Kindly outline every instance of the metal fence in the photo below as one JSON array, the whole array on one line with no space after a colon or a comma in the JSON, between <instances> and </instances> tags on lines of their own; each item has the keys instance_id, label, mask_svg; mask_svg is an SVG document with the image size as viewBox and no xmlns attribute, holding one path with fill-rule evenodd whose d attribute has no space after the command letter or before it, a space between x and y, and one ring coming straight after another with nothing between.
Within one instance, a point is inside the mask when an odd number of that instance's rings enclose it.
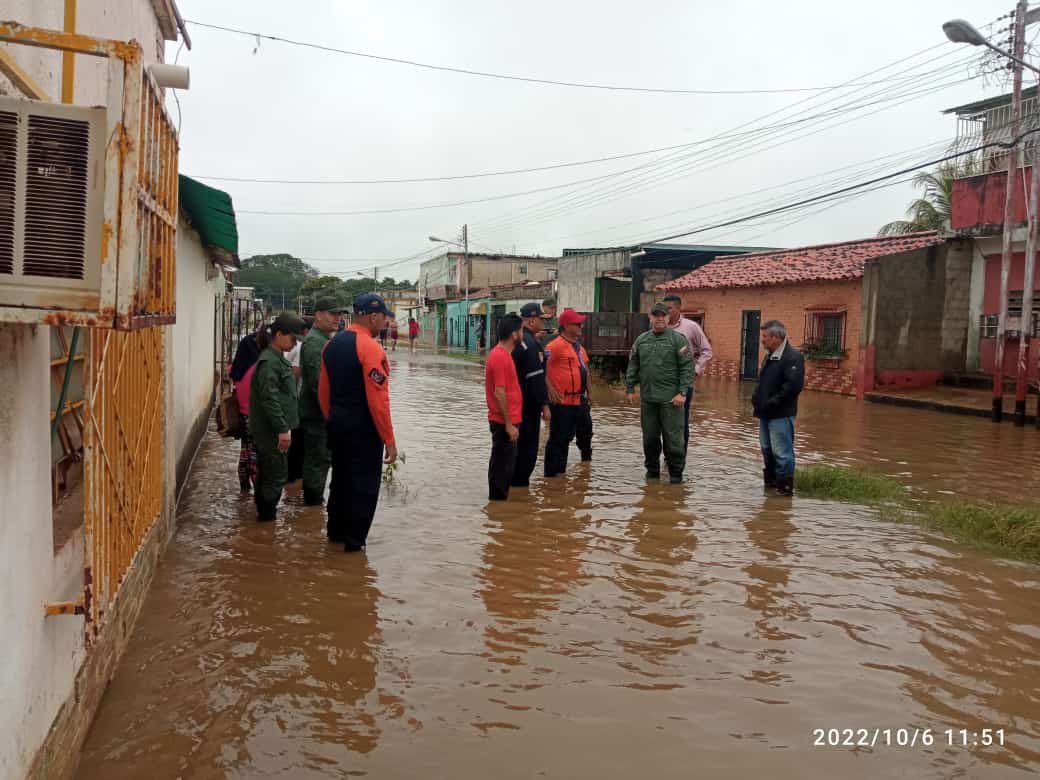
<instances>
[{"instance_id":1,"label":"metal fence","mask_svg":"<svg viewBox=\"0 0 1040 780\"><path fill-rule=\"evenodd\" d=\"M86 366L88 397L85 434L85 531L88 557L84 605L88 641L97 635L141 544L161 512L164 409L164 330L160 326L127 332L108 329L90 329Z\"/></svg>"},{"instance_id":2,"label":"metal fence","mask_svg":"<svg viewBox=\"0 0 1040 780\"><path fill-rule=\"evenodd\" d=\"M958 115L957 136L952 152L961 152L988 143L1010 143L1012 138L1011 123L1011 103L1007 102L978 112ZM970 157L961 158L957 164L963 167L971 167L974 173L980 174L1006 170L1008 163L1008 150L1002 147L991 147ZM1023 100L1020 135L1040 127L1040 102L1035 95ZM1020 165L1031 165L1034 159L1038 133L1023 138L1024 150Z\"/></svg>"}]
</instances>

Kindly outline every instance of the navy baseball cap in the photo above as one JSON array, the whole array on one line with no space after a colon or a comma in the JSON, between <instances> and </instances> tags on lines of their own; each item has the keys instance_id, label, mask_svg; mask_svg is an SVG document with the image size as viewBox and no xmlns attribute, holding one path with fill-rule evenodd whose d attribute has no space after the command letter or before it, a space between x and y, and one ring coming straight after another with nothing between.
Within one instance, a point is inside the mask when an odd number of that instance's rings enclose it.
<instances>
[{"instance_id":1,"label":"navy baseball cap","mask_svg":"<svg viewBox=\"0 0 1040 780\"><path fill-rule=\"evenodd\" d=\"M538 317L542 317L543 315L542 309L538 303L527 303L520 310L520 314L521 318Z\"/></svg>"},{"instance_id":2,"label":"navy baseball cap","mask_svg":"<svg viewBox=\"0 0 1040 780\"><path fill-rule=\"evenodd\" d=\"M378 313L382 313L391 318L395 316L393 312L389 310L383 297L373 292L368 294L364 294L355 299L354 304L355 313L361 315Z\"/></svg>"}]
</instances>

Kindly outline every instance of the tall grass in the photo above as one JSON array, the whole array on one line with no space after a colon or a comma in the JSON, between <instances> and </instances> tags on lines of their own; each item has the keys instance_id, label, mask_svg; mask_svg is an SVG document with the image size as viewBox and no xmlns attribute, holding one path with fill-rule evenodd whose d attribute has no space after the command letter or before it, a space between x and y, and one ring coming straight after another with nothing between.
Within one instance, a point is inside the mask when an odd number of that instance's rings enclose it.
<instances>
[{"instance_id":1,"label":"tall grass","mask_svg":"<svg viewBox=\"0 0 1040 780\"><path fill-rule=\"evenodd\" d=\"M930 529L940 531L959 541L1007 556L1040 562L1040 505L1031 503L987 503L960 501L923 502L914 499L910 491L895 479L856 468L825 466L815 466L797 470L795 482L797 493L801 496L878 506L882 519L914 523Z\"/></svg>"}]
</instances>

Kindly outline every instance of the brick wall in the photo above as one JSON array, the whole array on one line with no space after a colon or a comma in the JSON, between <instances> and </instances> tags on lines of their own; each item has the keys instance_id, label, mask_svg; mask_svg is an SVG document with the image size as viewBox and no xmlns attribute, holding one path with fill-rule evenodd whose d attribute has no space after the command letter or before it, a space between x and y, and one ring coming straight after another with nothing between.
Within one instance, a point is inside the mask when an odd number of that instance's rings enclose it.
<instances>
[{"instance_id":1,"label":"brick wall","mask_svg":"<svg viewBox=\"0 0 1040 780\"><path fill-rule=\"evenodd\" d=\"M859 357L859 336L861 317L861 286L859 280L841 282L817 282L794 285L714 290L682 291L683 307L685 311L704 310L704 328L712 344L714 356L707 369L707 375L734 380L740 379L742 314L746 310L760 310L762 323L775 318L786 325L790 342L799 347L804 343L806 314L809 307L825 305L845 308L847 315L845 340L849 358L833 362L807 361L806 388L845 394L855 393L855 378ZM764 355L760 348L758 359L760 363Z\"/></svg>"}]
</instances>

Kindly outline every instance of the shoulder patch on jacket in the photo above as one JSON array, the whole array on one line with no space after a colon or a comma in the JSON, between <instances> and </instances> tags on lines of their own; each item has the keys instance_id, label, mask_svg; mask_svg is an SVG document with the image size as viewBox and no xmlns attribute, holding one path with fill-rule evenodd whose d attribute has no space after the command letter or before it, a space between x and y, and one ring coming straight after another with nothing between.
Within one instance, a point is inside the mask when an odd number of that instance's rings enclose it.
<instances>
[{"instance_id":1,"label":"shoulder patch on jacket","mask_svg":"<svg viewBox=\"0 0 1040 780\"><path fill-rule=\"evenodd\" d=\"M373 368L369 374L369 378L378 385L381 386L386 382L386 376L381 372L377 369Z\"/></svg>"},{"instance_id":2,"label":"shoulder patch on jacket","mask_svg":"<svg viewBox=\"0 0 1040 780\"><path fill-rule=\"evenodd\" d=\"M680 355L688 353L690 350L690 348L688 344L683 344L678 351Z\"/></svg>"}]
</instances>

